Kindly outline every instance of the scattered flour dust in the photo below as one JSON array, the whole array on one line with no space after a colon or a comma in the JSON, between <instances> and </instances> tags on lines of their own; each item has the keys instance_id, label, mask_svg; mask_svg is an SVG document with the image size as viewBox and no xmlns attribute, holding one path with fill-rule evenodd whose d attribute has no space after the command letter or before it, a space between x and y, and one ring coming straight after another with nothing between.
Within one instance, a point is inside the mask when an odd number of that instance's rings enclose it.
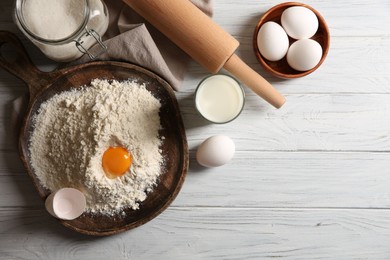
<instances>
[{"instance_id":1,"label":"scattered flour dust","mask_svg":"<svg viewBox=\"0 0 390 260\"><path fill-rule=\"evenodd\" d=\"M72 187L83 191L86 196L88 212L112 215L119 212L125 207L130 207L135 210L139 208L139 203L145 200L148 192L152 191L160 174L163 160L160 148L162 142L159 136L160 123L159 110L162 104L142 85L129 81L120 82L95 79L90 85L58 94L54 96L41 105L38 113L34 118L34 129L29 146L31 157L31 163L42 185L52 191L65 187ZM133 161L128 173L120 177L113 179L107 178L102 168L101 160L104 151L111 146L120 146L126 148L133 155Z\"/></svg>"}]
</instances>

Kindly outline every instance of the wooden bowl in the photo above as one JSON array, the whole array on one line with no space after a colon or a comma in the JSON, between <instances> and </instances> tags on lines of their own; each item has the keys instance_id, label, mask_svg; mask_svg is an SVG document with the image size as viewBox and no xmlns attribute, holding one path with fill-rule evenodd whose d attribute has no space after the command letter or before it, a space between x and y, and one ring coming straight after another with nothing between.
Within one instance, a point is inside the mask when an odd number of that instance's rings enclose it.
<instances>
[{"instance_id":1,"label":"wooden bowl","mask_svg":"<svg viewBox=\"0 0 390 260\"><path fill-rule=\"evenodd\" d=\"M81 233L100 236L115 234L144 224L158 215L170 205L177 195L183 183L188 167L188 147L184 127L175 94L168 83L152 72L141 67L127 63L107 61L93 62L67 68L53 72L47 73L39 71L31 62L18 38L10 33L0 31L0 45L7 44L13 46L18 55L14 61L8 61L0 54L0 67L4 68L27 83L30 96L28 108L24 120L19 139L19 148L22 161L40 196L44 201L52 191L42 186L30 162L30 152L28 148L31 136L35 126L33 122L34 115L39 112L40 105L44 102L60 92L67 91L89 84L92 79L97 78L122 81L130 79L145 85L147 89L161 102L160 115L160 122L162 127L159 134L165 137L161 147L164 163L157 185L144 201L140 203L140 207L137 211L125 207L124 213L111 216L100 214L84 213L79 217L73 220L58 220L62 225Z\"/></svg>"},{"instance_id":2,"label":"wooden bowl","mask_svg":"<svg viewBox=\"0 0 390 260\"><path fill-rule=\"evenodd\" d=\"M253 45L255 53L257 58L264 68L267 71L280 78L290 79L291 78L297 78L305 76L313 72L322 64L326 57L329 50L330 42L330 35L328 27L324 19L318 11L311 7L305 4L297 2L286 2L275 6L268 10L262 17L259 21L255 29L253 39ZM319 27L315 35L311 39L315 40L321 45L323 52L322 57L318 64L313 68L307 71L299 71L295 70L288 65L287 61L286 56L282 59L278 61L270 61L264 58L261 54L258 48L257 41L257 36L260 29L263 24L267 22L272 21L277 23L281 26L281 16L284 10L288 8L294 6L302 6L307 8L314 12L318 19L319 23ZM289 41L290 45L297 40L289 37Z\"/></svg>"}]
</instances>

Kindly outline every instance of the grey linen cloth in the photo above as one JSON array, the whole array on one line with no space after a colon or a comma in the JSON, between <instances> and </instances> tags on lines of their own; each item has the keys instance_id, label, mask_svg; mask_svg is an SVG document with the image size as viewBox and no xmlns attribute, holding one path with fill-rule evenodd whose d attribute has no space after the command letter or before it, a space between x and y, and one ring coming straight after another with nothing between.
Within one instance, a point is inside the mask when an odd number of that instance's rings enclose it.
<instances>
[{"instance_id":1,"label":"grey linen cloth","mask_svg":"<svg viewBox=\"0 0 390 260\"><path fill-rule=\"evenodd\" d=\"M106 0L105 2L109 11L110 20L108 29L104 37L104 42L108 48L107 52L99 56L98 60L111 60L124 61L136 64L148 69L154 72L166 80L175 90L179 90L190 60L190 57L180 49L161 33L148 23L140 16L124 3L119 0ZM211 0L191 0L195 5L206 14L212 16ZM89 62L89 57L85 55L78 60L70 64L72 65ZM98 53L100 46L96 45L90 49L91 53Z\"/></svg>"}]
</instances>

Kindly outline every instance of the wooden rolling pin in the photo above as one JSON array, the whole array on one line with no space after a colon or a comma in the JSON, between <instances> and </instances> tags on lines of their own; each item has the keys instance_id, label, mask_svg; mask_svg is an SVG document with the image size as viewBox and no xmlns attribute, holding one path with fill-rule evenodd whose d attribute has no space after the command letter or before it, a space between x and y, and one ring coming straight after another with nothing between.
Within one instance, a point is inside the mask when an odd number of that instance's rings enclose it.
<instances>
[{"instance_id":1,"label":"wooden rolling pin","mask_svg":"<svg viewBox=\"0 0 390 260\"><path fill-rule=\"evenodd\" d=\"M188 0L122 0L147 20L154 26L188 54L212 73L216 73L223 67L247 86L264 99L275 107L280 108L285 102L285 98L268 82L253 70L234 53L239 45L239 42L215 23L211 19Z\"/></svg>"}]
</instances>

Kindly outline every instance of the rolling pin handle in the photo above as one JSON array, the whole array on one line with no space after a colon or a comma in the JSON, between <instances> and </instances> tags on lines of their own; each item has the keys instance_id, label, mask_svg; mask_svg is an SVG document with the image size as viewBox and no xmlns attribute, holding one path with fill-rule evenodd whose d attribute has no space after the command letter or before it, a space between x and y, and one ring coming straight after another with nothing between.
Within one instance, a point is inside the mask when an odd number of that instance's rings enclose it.
<instances>
[{"instance_id":1,"label":"rolling pin handle","mask_svg":"<svg viewBox=\"0 0 390 260\"><path fill-rule=\"evenodd\" d=\"M227 61L224 66L224 68L237 78L258 95L276 108L282 107L285 102L285 97L280 94L272 85L256 72L252 69L235 54L233 54Z\"/></svg>"}]
</instances>

